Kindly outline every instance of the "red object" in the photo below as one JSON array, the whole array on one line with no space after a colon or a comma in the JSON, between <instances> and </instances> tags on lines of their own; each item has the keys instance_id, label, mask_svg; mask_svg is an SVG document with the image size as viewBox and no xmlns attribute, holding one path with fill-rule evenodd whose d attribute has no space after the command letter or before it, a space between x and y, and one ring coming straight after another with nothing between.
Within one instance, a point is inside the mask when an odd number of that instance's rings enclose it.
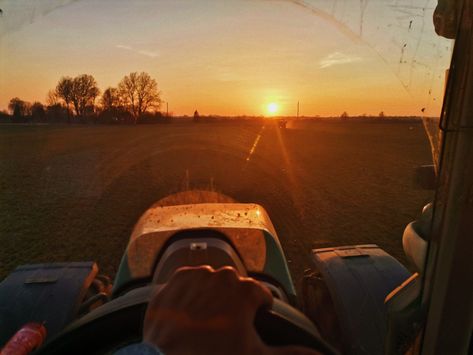
<instances>
[{"instance_id":1,"label":"red object","mask_svg":"<svg viewBox=\"0 0 473 355\"><path fill-rule=\"evenodd\" d=\"M19 330L13 336L0 351L0 355L25 355L29 354L34 350L38 348L44 341L46 337L47 332L43 324L37 323L27 323Z\"/></svg>"}]
</instances>

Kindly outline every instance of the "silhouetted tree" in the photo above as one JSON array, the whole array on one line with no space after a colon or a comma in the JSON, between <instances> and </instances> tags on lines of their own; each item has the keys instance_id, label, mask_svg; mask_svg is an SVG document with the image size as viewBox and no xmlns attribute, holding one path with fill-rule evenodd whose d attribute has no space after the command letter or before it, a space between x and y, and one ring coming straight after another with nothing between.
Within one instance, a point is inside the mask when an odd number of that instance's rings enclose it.
<instances>
[{"instance_id":1,"label":"silhouetted tree","mask_svg":"<svg viewBox=\"0 0 473 355\"><path fill-rule=\"evenodd\" d=\"M74 78L68 77L62 77L58 83L54 94L50 92L48 95L48 100L50 104L54 105L55 96L60 98L64 101L68 117L70 116L70 107L73 106L76 116L83 117L91 110L86 107L94 105L96 97L100 94L97 84L93 76L87 74L83 74Z\"/></svg>"},{"instance_id":2,"label":"silhouetted tree","mask_svg":"<svg viewBox=\"0 0 473 355\"><path fill-rule=\"evenodd\" d=\"M385 114L384 111L381 111L379 114L379 118L381 118L381 119L385 118Z\"/></svg>"},{"instance_id":3,"label":"silhouetted tree","mask_svg":"<svg viewBox=\"0 0 473 355\"><path fill-rule=\"evenodd\" d=\"M0 122L11 122L11 117L6 110L0 110Z\"/></svg>"},{"instance_id":4,"label":"silhouetted tree","mask_svg":"<svg viewBox=\"0 0 473 355\"><path fill-rule=\"evenodd\" d=\"M73 79L69 77L62 77L58 83L55 90L56 94L56 96L60 98L64 101L66 108L67 115L68 121L70 118L70 104L72 103L73 97Z\"/></svg>"},{"instance_id":5,"label":"silhouetted tree","mask_svg":"<svg viewBox=\"0 0 473 355\"><path fill-rule=\"evenodd\" d=\"M102 109L105 111L111 111L119 107L120 105L120 99L118 94L118 90L115 88L109 87L103 92L100 102L101 100Z\"/></svg>"},{"instance_id":6,"label":"silhouetted tree","mask_svg":"<svg viewBox=\"0 0 473 355\"><path fill-rule=\"evenodd\" d=\"M72 86L72 102L75 109L76 115L80 117L84 117L92 111L93 114L93 110L89 108L94 106L96 97L98 96L100 92L96 82L93 76L86 74L82 74L73 79Z\"/></svg>"},{"instance_id":7,"label":"silhouetted tree","mask_svg":"<svg viewBox=\"0 0 473 355\"><path fill-rule=\"evenodd\" d=\"M43 104L39 102L34 102L31 107L31 112L32 120L35 121L44 121L46 112L45 111Z\"/></svg>"},{"instance_id":8,"label":"silhouetted tree","mask_svg":"<svg viewBox=\"0 0 473 355\"><path fill-rule=\"evenodd\" d=\"M46 105L48 106L52 106L60 103L60 98L58 95L56 90L49 90L46 96Z\"/></svg>"},{"instance_id":9,"label":"silhouetted tree","mask_svg":"<svg viewBox=\"0 0 473 355\"><path fill-rule=\"evenodd\" d=\"M20 99L17 97L11 99L8 105L8 109L9 109L11 114L15 116L15 112L18 115L22 115L22 110L24 110L24 101Z\"/></svg>"},{"instance_id":10,"label":"silhouetted tree","mask_svg":"<svg viewBox=\"0 0 473 355\"><path fill-rule=\"evenodd\" d=\"M347 112L346 111L342 113L340 117L343 119L348 119L349 116Z\"/></svg>"},{"instance_id":11,"label":"silhouetted tree","mask_svg":"<svg viewBox=\"0 0 473 355\"><path fill-rule=\"evenodd\" d=\"M110 87L103 92L100 102L102 110L99 114L99 121L103 123L125 123L123 122L131 123L135 122L135 121L130 112L124 106L118 92L118 89Z\"/></svg>"},{"instance_id":12,"label":"silhouetted tree","mask_svg":"<svg viewBox=\"0 0 473 355\"><path fill-rule=\"evenodd\" d=\"M67 109L62 105L59 103L57 103L52 105L48 105L46 109L46 118L48 121L55 122L64 122L68 120L69 118L69 113Z\"/></svg>"},{"instance_id":13,"label":"silhouetted tree","mask_svg":"<svg viewBox=\"0 0 473 355\"><path fill-rule=\"evenodd\" d=\"M22 100L17 97L11 99L8 105L8 109L9 109L13 117L13 121L19 122L25 120L26 116L29 116L31 113L31 106L29 103Z\"/></svg>"},{"instance_id":14,"label":"silhouetted tree","mask_svg":"<svg viewBox=\"0 0 473 355\"><path fill-rule=\"evenodd\" d=\"M142 73L133 72L123 78L120 82L118 86L119 97L132 114L136 124L136 122L141 115L151 109L158 109L160 105L161 101L156 80L150 77L149 73L141 72Z\"/></svg>"}]
</instances>

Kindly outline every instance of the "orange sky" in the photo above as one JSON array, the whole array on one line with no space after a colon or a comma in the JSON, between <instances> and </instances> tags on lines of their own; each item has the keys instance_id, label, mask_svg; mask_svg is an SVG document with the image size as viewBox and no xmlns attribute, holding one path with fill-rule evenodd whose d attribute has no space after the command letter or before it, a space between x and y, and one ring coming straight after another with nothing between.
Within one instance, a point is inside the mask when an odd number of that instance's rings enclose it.
<instances>
[{"instance_id":1,"label":"orange sky","mask_svg":"<svg viewBox=\"0 0 473 355\"><path fill-rule=\"evenodd\" d=\"M403 5L414 1L398 1L398 7L390 6L391 0L367 1L367 8L361 9L359 1L277 1L265 0L239 1L235 0L190 2L181 0L167 1L61 1L43 1L37 5L32 1L17 2L7 0L2 6L4 13L0 21L0 109L6 109L9 99L16 96L28 101L44 101L47 91L55 86L62 75L93 74L102 90L117 83L126 74L133 71L146 71L157 80L164 100L169 102L169 110L177 114L192 114L196 108L202 114L237 115L268 115L267 104L277 102L280 115L295 115L298 100L302 115L338 115L345 110L350 114L377 114L383 110L389 115L419 115L425 106L427 115L439 115L444 77L451 51L451 42L437 37L433 31L431 16L436 1L432 0L426 9Z\"/></svg>"}]
</instances>

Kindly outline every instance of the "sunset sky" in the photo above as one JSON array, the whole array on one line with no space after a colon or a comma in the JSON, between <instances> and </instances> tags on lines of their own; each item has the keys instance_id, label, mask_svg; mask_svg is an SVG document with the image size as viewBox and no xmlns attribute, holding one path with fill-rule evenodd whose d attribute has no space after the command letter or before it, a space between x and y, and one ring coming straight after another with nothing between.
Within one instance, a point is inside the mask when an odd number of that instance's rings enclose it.
<instances>
[{"instance_id":1,"label":"sunset sky","mask_svg":"<svg viewBox=\"0 0 473 355\"><path fill-rule=\"evenodd\" d=\"M432 14L436 1L424 1L356 0L310 1L286 0L112 1L28 1L0 0L0 7L3 11L0 22L0 109L6 109L10 98L17 96L28 101L44 101L48 90L54 88L60 76L74 76L85 73L94 75L102 91L109 86L116 86L123 76L134 71L146 71L157 80L164 101L169 102L169 110L176 114L192 114L196 108L202 114L237 115L268 115L268 103L277 103L279 115L295 115L298 100L302 115L338 115L345 110L350 114L377 114L383 110L389 115L421 115L421 109L426 108L426 115L439 115L445 75L453 42L435 36L432 23Z\"/></svg>"}]
</instances>

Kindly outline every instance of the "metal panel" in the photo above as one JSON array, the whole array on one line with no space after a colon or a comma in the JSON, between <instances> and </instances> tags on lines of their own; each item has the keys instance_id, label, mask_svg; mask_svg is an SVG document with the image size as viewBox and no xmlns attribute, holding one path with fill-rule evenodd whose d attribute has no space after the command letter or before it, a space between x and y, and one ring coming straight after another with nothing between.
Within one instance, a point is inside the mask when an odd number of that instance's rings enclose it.
<instances>
[{"instance_id":1,"label":"metal panel","mask_svg":"<svg viewBox=\"0 0 473 355\"><path fill-rule=\"evenodd\" d=\"M328 288L333 301L348 353L353 354L382 354L384 350L384 341L386 333L386 315L384 301L387 295L410 276L409 271L394 258L375 245L360 245L335 248L316 249L312 251L316 267L322 276Z\"/></svg>"},{"instance_id":2,"label":"metal panel","mask_svg":"<svg viewBox=\"0 0 473 355\"><path fill-rule=\"evenodd\" d=\"M26 265L17 268L0 283L0 348L22 326L31 321L45 323L49 338L58 332L76 317L80 304L83 299L88 288L98 272L97 265L93 262L73 262L69 263L61 263Z\"/></svg>"}]
</instances>

